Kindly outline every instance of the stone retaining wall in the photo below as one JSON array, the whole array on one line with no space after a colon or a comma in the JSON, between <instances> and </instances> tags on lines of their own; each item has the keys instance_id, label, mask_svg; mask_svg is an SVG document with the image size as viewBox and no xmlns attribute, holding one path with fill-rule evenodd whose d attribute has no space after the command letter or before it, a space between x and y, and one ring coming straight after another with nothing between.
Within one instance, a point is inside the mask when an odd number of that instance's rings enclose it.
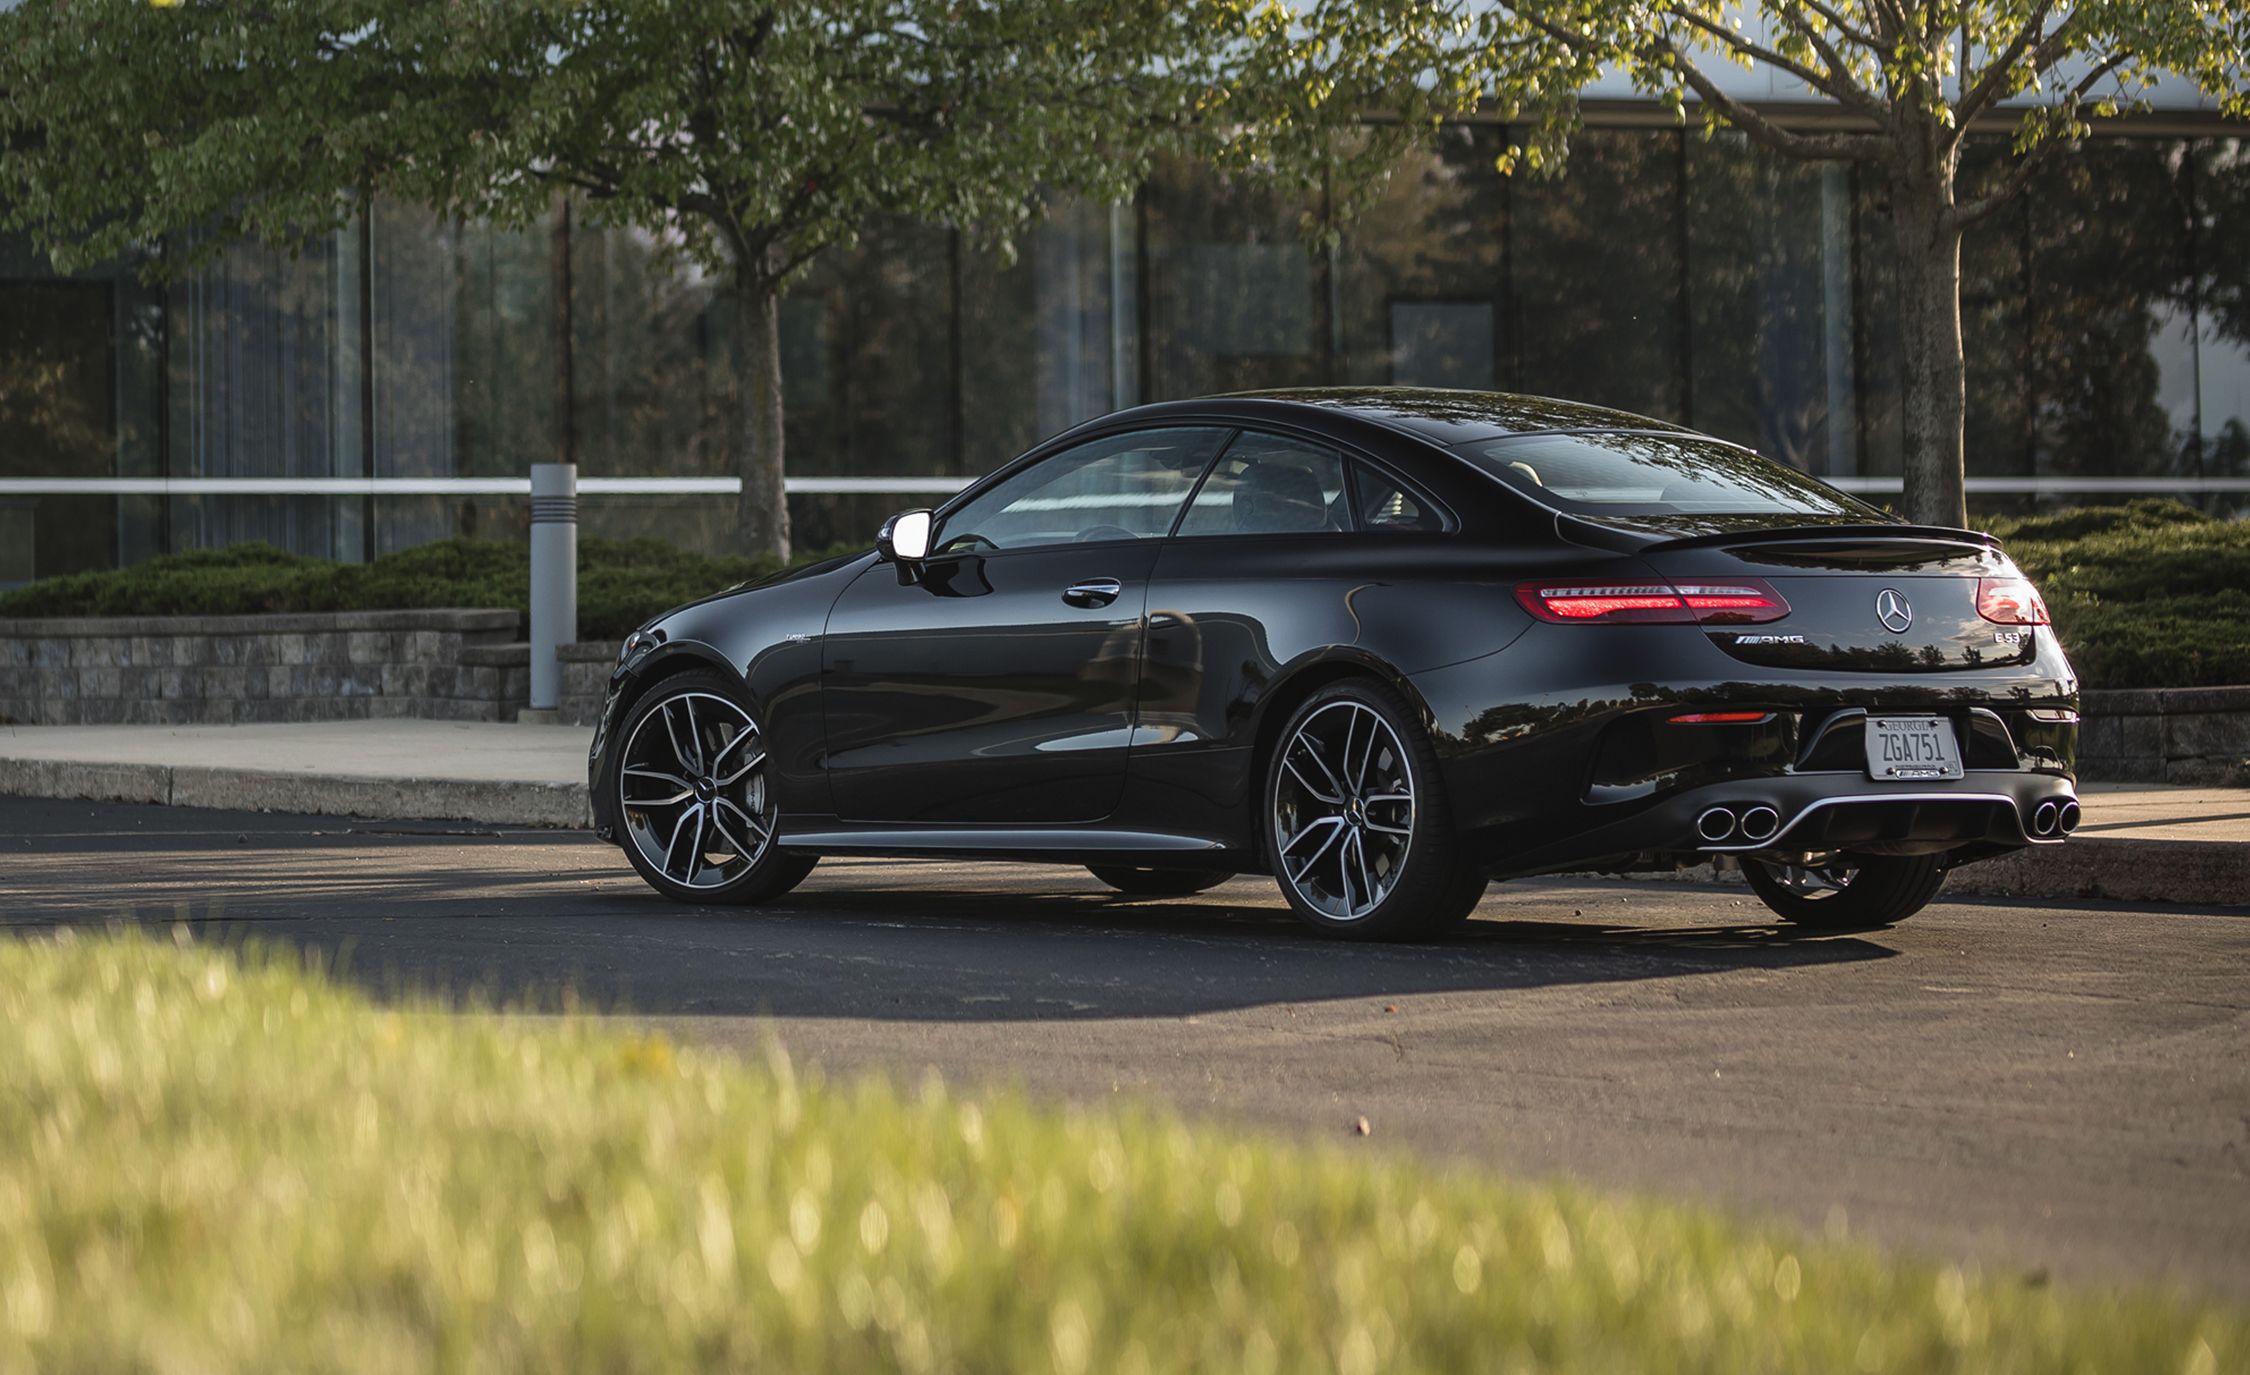
<instances>
[{"instance_id":1,"label":"stone retaining wall","mask_svg":"<svg viewBox=\"0 0 2250 1375\"><path fill-rule=\"evenodd\" d=\"M516 640L522 617L513 610L464 609L248 616L0 619L0 720L31 724L174 724L410 717L453 720L512 720L529 698L528 646ZM566 651L563 719L590 722L598 707L614 645L586 644Z\"/></svg>"},{"instance_id":2,"label":"stone retaining wall","mask_svg":"<svg viewBox=\"0 0 2250 1375\"><path fill-rule=\"evenodd\" d=\"M2080 777L2093 781L2164 783L2192 785L2250 785L2250 685L2193 688L2089 691L2084 694L2080 757Z\"/></svg>"},{"instance_id":3,"label":"stone retaining wall","mask_svg":"<svg viewBox=\"0 0 2250 1375\"><path fill-rule=\"evenodd\" d=\"M604 700L618 648L613 642L580 642L560 647L561 685L556 721L564 724L593 725ZM481 666L491 665L503 669L505 699L510 705L506 719L528 704L530 685L528 642L476 647L466 651L466 661Z\"/></svg>"}]
</instances>

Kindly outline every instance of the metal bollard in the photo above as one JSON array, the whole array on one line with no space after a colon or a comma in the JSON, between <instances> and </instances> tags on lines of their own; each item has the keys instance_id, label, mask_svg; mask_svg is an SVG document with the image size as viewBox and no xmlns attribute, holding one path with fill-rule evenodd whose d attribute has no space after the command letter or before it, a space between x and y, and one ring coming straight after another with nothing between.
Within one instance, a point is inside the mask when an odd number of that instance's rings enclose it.
<instances>
[{"instance_id":1,"label":"metal bollard","mask_svg":"<svg viewBox=\"0 0 2250 1375\"><path fill-rule=\"evenodd\" d=\"M519 719L553 721L559 705L561 686L560 646L576 641L577 508L575 463L532 464L530 535L530 710Z\"/></svg>"}]
</instances>

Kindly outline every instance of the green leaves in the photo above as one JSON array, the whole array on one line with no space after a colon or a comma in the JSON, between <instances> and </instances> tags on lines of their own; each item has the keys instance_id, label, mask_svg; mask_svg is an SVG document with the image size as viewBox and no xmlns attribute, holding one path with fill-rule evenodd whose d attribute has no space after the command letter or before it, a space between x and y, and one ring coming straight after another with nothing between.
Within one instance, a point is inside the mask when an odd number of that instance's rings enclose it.
<instances>
[{"instance_id":1,"label":"green leaves","mask_svg":"<svg viewBox=\"0 0 2250 1375\"><path fill-rule=\"evenodd\" d=\"M650 230L702 265L781 285L826 245L849 240L870 215L906 215L1006 237L1038 212L1046 192L1126 197L1159 151L1288 162L1303 140L1357 118L1361 92L1314 75L1278 99L1254 85L1278 74L1268 55L1292 43L1287 9L1237 0L461 0L338 0L155 8L135 0L35 1L0 16L0 196L15 223L72 262L105 256L192 225L281 244L301 243L342 223L369 192L513 224L542 213L559 186L580 191L594 220ZM1259 139L1263 121L1287 117L1286 137Z\"/></svg>"},{"instance_id":2,"label":"green leaves","mask_svg":"<svg viewBox=\"0 0 2250 1375\"><path fill-rule=\"evenodd\" d=\"M2168 72L2195 84L2233 115L2250 115L2250 9L2236 0L2121 0L2065 6L2046 0L1765 0L1750 6L1719 0L1563 0L1559 3L1476 3L1471 0L1322 0L1304 22L1338 83L1416 125L1429 116L1464 113L1478 92L1521 109L1534 129L1533 147L1559 153L1575 120L1574 93L1603 72L1625 76L1637 90L1686 116L1685 99L1692 92L1710 119L1723 120L1785 155L1905 164L1933 129L1936 153L1949 158L1970 123L2016 100L2019 149L2082 137L2095 121L2143 107L2148 90ZM1866 132L1812 134L1775 124L1715 78L1726 67L1766 72L1861 117Z\"/></svg>"},{"instance_id":3,"label":"green leaves","mask_svg":"<svg viewBox=\"0 0 2250 1375\"><path fill-rule=\"evenodd\" d=\"M35 0L0 15L0 195L14 224L76 263L196 225L288 245L333 229L370 192L513 223L541 213L559 185L583 192L596 219L651 230L701 264L784 281L826 245L849 240L870 214L903 215L973 229L1002 241L1038 213L1044 192L1125 197L1159 152L1180 152L1289 178L1378 189L1399 149L1446 120L1498 105L1525 131L1509 166L1559 167L1583 85L1610 70L1685 117L1687 99L1788 154L1887 159L1922 120L1952 139L2002 102L2030 100L2017 122L2019 149L2084 135L2093 121L2132 109L2165 71L2192 81L2236 115L2250 115L2250 11L2235 0L2109 0L2062 9L2045 0L1764 0L1751 11L1716 0L1574 0L1542 5L1440 0L1324 0L1300 12L1270 0L341 0L154 6L134 0ZM1718 62L1774 71L1865 116L1876 133L1813 135L1775 127L1709 82Z\"/></svg>"}]
</instances>

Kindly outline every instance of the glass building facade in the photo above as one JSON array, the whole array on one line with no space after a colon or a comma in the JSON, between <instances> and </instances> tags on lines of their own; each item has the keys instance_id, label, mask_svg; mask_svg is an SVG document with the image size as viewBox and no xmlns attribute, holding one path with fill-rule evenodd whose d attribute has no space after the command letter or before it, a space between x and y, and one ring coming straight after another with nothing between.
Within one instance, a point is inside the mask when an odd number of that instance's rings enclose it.
<instances>
[{"instance_id":1,"label":"glass building facade","mask_svg":"<svg viewBox=\"0 0 2250 1375\"><path fill-rule=\"evenodd\" d=\"M1622 407L1714 432L1881 499L1899 473L1898 352L1883 185L1863 168L1779 162L1740 139L1663 126L1651 116L1584 130L1562 179L1500 176L1504 126L1462 123L1402 168L1335 250L1309 250L1297 231L1306 203L1196 166L1163 167L1131 205L1060 204L1007 264L964 236L912 223L872 223L853 250L826 255L783 306L789 473L805 487L851 477L925 493L988 471L1045 435L1124 404L1277 384L1400 383L1540 392ZM669 260L646 234L590 227L569 215L517 232L378 203L350 229L295 257L241 244L162 286L144 285L132 261L60 277L22 241L0 238L0 584L249 539L351 560L451 534L520 535L525 501L488 489L567 450L587 479L728 477L736 349L717 282ZM2051 161L2029 195L1973 232L1964 260L1973 509L2166 491L2225 510L2250 507L2250 139L2216 121L2098 139ZM581 506L586 530L729 549L732 503L703 493L603 492ZM791 497L801 543L867 538L882 514L928 496L805 491ZM1968 180L1994 175L2008 154L2005 134L1975 140ZM322 480L417 479L425 490L338 494ZM177 479L249 479L226 492Z\"/></svg>"}]
</instances>

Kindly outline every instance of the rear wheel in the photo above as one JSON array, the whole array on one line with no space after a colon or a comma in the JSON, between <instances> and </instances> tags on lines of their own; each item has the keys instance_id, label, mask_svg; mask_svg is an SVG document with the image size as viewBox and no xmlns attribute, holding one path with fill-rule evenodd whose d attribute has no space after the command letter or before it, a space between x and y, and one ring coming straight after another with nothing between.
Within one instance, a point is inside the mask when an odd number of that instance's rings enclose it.
<instances>
[{"instance_id":1,"label":"rear wheel","mask_svg":"<svg viewBox=\"0 0 2250 1375\"><path fill-rule=\"evenodd\" d=\"M1763 902L1778 915L1794 924L1825 929L1866 929L1894 925L1922 909L1937 894L1945 878L1942 855L1880 856L1837 854L1797 863L1776 863L1747 857L1743 862L1744 877Z\"/></svg>"},{"instance_id":2,"label":"rear wheel","mask_svg":"<svg viewBox=\"0 0 2250 1375\"><path fill-rule=\"evenodd\" d=\"M1188 896L1214 887L1234 876L1228 873L1191 870L1178 870L1119 865L1087 865L1089 872L1099 880L1122 893L1132 896L1161 897Z\"/></svg>"},{"instance_id":3,"label":"rear wheel","mask_svg":"<svg viewBox=\"0 0 2250 1375\"><path fill-rule=\"evenodd\" d=\"M1300 920L1325 933L1353 939L1409 939L1435 934L1467 917L1485 890L1486 876L1468 863L1454 834L1433 748L1408 705L1394 690L1370 680L1350 679L1317 690L1288 720L1267 763L1264 808L1265 845L1281 890Z\"/></svg>"}]
</instances>

